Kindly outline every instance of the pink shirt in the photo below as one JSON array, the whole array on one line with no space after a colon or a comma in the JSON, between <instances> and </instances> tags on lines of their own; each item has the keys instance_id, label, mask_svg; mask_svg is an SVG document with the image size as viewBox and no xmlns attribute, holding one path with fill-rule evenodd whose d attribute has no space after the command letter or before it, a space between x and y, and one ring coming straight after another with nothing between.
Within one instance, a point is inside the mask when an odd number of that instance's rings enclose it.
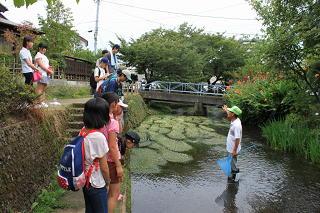
<instances>
[{"instance_id":1,"label":"pink shirt","mask_svg":"<svg viewBox=\"0 0 320 213\"><path fill-rule=\"evenodd\" d=\"M108 124L99 130L105 135L105 136L108 142L109 147L111 147L110 145L109 138L109 134L112 133L119 133L119 122L116 120L112 118L110 118L110 120ZM110 150L107 154L107 160L110 162L114 162L111 157L111 155ZM119 150L118 143L117 145L116 143L117 154L118 152L118 159L121 159L121 154ZM117 139L116 142L117 143Z\"/></svg>"}]
</instances>

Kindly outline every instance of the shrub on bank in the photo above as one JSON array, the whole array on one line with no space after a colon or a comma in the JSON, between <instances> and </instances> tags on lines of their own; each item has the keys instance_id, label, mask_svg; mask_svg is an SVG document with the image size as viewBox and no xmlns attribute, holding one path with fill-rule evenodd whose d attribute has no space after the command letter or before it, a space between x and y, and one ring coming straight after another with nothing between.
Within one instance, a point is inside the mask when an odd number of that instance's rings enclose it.
<instances>
[{"instance_id":1,"label":"shrub on bank","mask_svg":"<svg viewBox=\"0 0 320 213\"><path fill-rule=\"evenodd\" d=\"M316 163L320 163L320 128L319 123L317 128L310 128L310 125L308 125L308 120L303 117L294 114L290 114L287 118L277 121L273 121L266 124L262 127L263 135L267 140L268 143L275 149L287 152L292 152L311 160L312 162Z\"/></svg>"},{"instance_id":2,"label":"shrub on bank","mask_svg":"<svg viewBox=\"0 0 320 213\"><path fill-rule=\"evenodd\" d=\"M11 74L8 68L0 65L0 97L1 95L0 104L0 120L3 120L6 115L17 112L22 110L26 110L27 104L31 104L36 97L31 88L27 86L25 86L20 76Z\"/></svg>"},{"instance_id":3,"label":"shrub on bank","mask_svg":"<svg viewBox=\"0 0 320 213\"><path fill-rule=\"evenodd\" d=\"M242 117L242 122L252 125L264 123L265 121L273 119L277 119L286 115L292 110L293 96L297 87L293 82L288 80L278 79L270 77L264 77L266 78L255 79L244 82L239 81L232 89L228 91L225 97L229 105L236 105L241 108L243 112Z\"/></svg>"},{"instance_id":4,"label":"shrub on bank","mask_svg":"<svg viewBox=\"0 0 320 213\"><path fill-rule=\"evenodd\" d=\"M125 99L129 105L127 113L125 120L125 131L131 128L134 128L138 126L146 117L149 111L149 110L142 97L138 94L131 94L129 93L125 95Z\"/></svg>"},{"instance_id":5,"label":"shrub on bank","mask_svg":"<svg viewBox=\"0 0 320 213\"><path fill-rule=\"evenodd\" d=\"M90 97L90 87L88 86L71 86L61 85L53 86L49 85L47 91L46 90L47 97L49 100L54 98L63 99L81 98Z\"/></svg>"}]
</instances>

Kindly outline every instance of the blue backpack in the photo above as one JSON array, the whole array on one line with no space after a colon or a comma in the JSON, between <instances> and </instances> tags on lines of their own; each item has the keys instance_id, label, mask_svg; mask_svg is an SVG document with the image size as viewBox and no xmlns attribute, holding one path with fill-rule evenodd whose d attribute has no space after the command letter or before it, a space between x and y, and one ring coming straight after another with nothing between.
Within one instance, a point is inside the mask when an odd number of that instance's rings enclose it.
<instances>
[{"instance_id":1,"label":"blue backpack","mask_svg":"<svg viewBox=\"0 0 320 213\"><path fill-rule=\"evenodd\" d=\"M110 85L111 87L110 83L111 81L115 81L117 80L117 76L116 74L112 74L109 78L102 83L98 89L97 93L101 96L107 93L107 92L111 92Z\"/></svg>"},{"instance_id":2,"label":"blue backpack","mask_svg":"<svg viewBox=\"0 0 320 213\"><path fill-rule=\"evenodd\" d=\"M89 168L87 172L85 169L85 164L84 166L85 158L84 139L88 134L98 131L96 130L87 131L83 128L80 132L78 136L72 140L69 144L65 146L64 151L59 163L59 167L57 179L58 183L60 187L66 190L77 191L85 186L89 186L89 180L93 171L94 167L98 170L99 162L95 160L93 164Z\"/></svg>"}]
</instances>

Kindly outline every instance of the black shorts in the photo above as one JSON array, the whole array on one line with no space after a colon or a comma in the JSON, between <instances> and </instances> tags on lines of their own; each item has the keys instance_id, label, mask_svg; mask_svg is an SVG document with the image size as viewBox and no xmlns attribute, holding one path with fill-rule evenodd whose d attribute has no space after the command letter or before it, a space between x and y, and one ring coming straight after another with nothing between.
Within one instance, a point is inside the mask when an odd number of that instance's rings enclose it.
<instances>
[{"instance_id":1,"label":"black shorts","mask_svg":"<svg viewBox=\"0 0 320 213\"><path fill-rule=\"evenodd\" d=\"M23 74L25 78L25 84L29 85L33 85L33 73L31 72L27 72L29 73L23 73Z\"/></svg>"}]
</instances>

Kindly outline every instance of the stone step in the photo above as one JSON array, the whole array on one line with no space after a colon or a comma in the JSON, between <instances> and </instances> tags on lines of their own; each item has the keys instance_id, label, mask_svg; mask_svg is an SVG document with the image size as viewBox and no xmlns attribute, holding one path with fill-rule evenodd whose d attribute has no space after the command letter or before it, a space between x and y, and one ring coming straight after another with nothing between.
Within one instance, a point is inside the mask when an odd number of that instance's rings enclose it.
<instances>
[{"instance_id":1,"label":"stone step","mask_svg":"<svg viewBox=\"0 0 320 213\"><path fill-rule=\"evenodd\" d=\"M73 102L72 107L77 108L84 108L84 104L86 103L74 103Z\"/></svg>"},{"instance_id":2,"label":"stone step","mask_svg":"<svg viewBox=\"0 0 320 213\"><path fill-rule=\"evenodd\" d=\"M67 129L67 133L72 137L74 137L78 136L78 135L80 131L80 129L73 129L69 128L71 129Z\"/></svg>"},{"instance_id":3,"label":"stone step","mask_svg":"<svg viewBox=\"0 0 320 213\"><path fill-rule=\"evenodd\" d=\"M74 114L83 114L84 108L70 108L69 111Z\"/></svg>"},{"instance_id":4,"label":"stone step","mask_svg":"<svg viewBox=\"0 0 320 213\"><path fill-rule=\"evenodd\" d=\"M75 122L79 122L83 121L83 114L71 114L70 122L71 121Z\"/></svg>"},{"instance_id":5,"label":"stone step","mask_svg":"<svg viewBox=\"0 0 320 213\"><path fill-rule=\"evenodd\" d=\"M72 121L68 123L68 127L72 129L79 129L80 130L84 125L82 121Z\"/></svg>"}]
</instances>

